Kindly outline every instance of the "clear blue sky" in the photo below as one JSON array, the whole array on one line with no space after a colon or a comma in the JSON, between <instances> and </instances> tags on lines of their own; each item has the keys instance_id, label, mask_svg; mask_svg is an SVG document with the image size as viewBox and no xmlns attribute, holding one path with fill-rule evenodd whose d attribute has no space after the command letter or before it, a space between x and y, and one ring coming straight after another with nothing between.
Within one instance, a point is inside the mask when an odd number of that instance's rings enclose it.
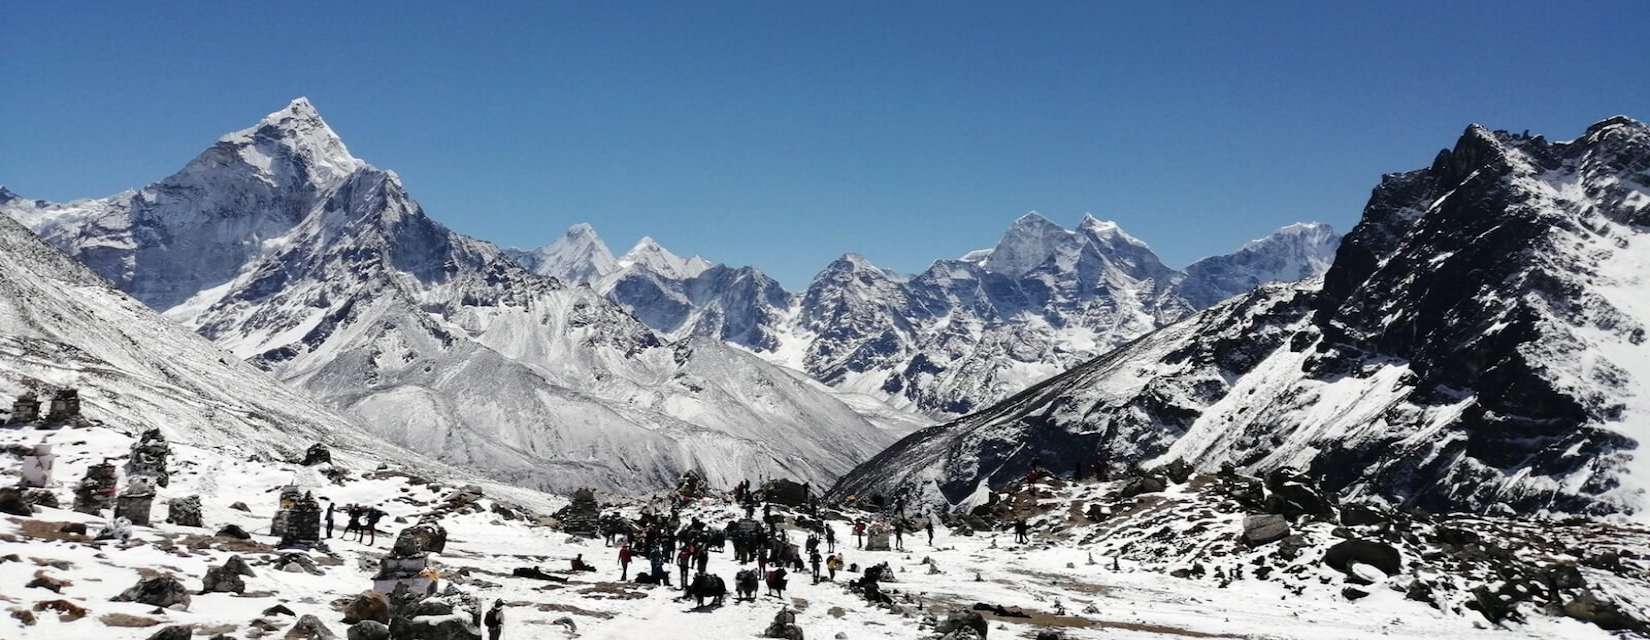
<instances>
[{"instance_id":1,"label":"clear blue sky","mask_svg":"<svg viewBox=\"0 0 1650 640\"><path fill-rule=\"evenodd\" d=\"M165 177L226 131L242 128L296 96L309 96L358 157L400 173L427 212L462 232L507 245L540 245L574 222L590 221L617 252L649 233L679 253L760 266L794 289L842 252L856 251L889 268L916 271L933 259L992 244L1012 219L1033 208L1069 226L1087 212L1118 221L1178 266L1295 220L1315 219L1349 229L1380 173L1423 166L1470 122L1567 138L1608 114L1650 117L1650 1L1608 3L1326 2L1073 3L584 3L573 5L474 3L132 3L14 2L6 6L0 46L0 182L27 196L56 199L105 195Z\"/></svg>"}]
</instances>

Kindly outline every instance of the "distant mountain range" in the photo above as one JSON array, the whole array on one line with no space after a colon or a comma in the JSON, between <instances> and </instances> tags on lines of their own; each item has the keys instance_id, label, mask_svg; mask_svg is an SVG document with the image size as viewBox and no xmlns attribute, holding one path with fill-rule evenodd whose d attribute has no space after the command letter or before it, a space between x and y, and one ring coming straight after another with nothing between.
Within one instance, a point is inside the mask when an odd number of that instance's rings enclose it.
<instances>
[{"instance_id":1,"label":"distant mountain range","mask_svg":"<svg viewBox=\"0 0 1650 640\"><path fill-rule=\"evenodd\" d=\"M1166 266L1147 245L1111 223L1086 215L1075 229L1066 229L1034 212L1018 218L993 248L938 261L914 277L893 273L851 253L825 267L802 294L791 293L756 268L719 265L700 257L680 258L647 237L617 260L588 224L576 225L545 248L507 252L527 269L575 284L587 284L660 333L675 339L704 335L740 345L772 361L802 371L839 390L887 400L891 405L937 418L951 418L989 404L1203 308L1268 283L1297 281L1321 275L1333 258L1340 236L1324 224L1292 224L1229 254L1203 259L1180 271Z\"/></svg>"}]
</instances>

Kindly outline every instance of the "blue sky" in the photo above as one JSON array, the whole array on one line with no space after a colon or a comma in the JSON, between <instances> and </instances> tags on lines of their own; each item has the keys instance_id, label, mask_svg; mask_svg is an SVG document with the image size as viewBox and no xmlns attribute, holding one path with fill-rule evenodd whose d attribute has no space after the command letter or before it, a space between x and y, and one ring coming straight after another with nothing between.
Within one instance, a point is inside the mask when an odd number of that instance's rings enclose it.
<instances>
[{"instance_id":1,"label":"blue sky","mask_svg":"<svg viewBox=\"0 0 1650 640\"><path fill-rule=\"evenodd\" d=\"M1299 219L1351 226L1380 173L1422 167L1470 122L1567 138L1608 114L1649 118L1650 1L1611 3L1293 3L606 3L461 6L457 3L12 3L0 47L0 185L47 200L99 196L149 183L174 171L224 132L244 127L298 95L309 96L358 157L398 172L429 213L460 231L509 246L541 245L575 222L589 221L618 252L646 234L677 252L761 267L794 289L841 252L856 251L889 268L914 272L933 259L992 244L1014 217L1033 209L1070 226L1086 212L1118 221L1178 266Z\"/></svg>"}]
</instances>

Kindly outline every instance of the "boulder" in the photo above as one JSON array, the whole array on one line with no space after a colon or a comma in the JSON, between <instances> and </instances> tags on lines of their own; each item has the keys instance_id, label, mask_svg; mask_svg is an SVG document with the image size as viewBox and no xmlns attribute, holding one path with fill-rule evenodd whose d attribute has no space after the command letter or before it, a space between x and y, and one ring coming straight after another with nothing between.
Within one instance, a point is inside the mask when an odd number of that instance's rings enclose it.
<instances>
[{"instance_id":1,"label":"boulder","mask_svg":"<svg viewBox=\"0 0 1650 640\"><path fill-rule=\"evenodd\" d=\"M180 526L199 527L203 526L201 499L199 496L187 496L169 500L166 522Z\"/></svg>"},{"instance_id":2,"label":"boulder","mask_svg":"<svg viewBox=\"0 0 1650 640\"><path fill-rule=\"evenodd\" d=\"M185 609L189 607L192 598L190 593L181 582L171 575L159 575L141 579L133 586L110 600L120 602L134 602L164 608L179 606Z\"/></svg>"},{"instance_id":3,"label":"boulder","mask_svg":"<svg viewBox=\"0 0 1650 640\"><path fill-rule=\"evenodd\" d=\"M1267 511L1293 519L1305 516L1317 517L1327 519L1333 515L1333 506L1325 494L1310 477L1291 469L1281 468L1272 471L1265 477L1265 487L1268 493L1266 500Z\"/></svg>"},{"instance_id":4,"label":"boulder","mask_svg":"<svg viewBox=\"0 0 1650 640\"><path fill-rule=\"evenodd\" d=\"M761 637L772 638L779 638L787 640L804 640L804 635L800 627L796 625L796 617L795 612L785 606L776 615L774 619L766 629Z\"/></svg>"},{"instance_id":5,"label":"boulder","mask_svg":"<svg viewBox=\"0 0 1650 640\"><path fill-rule=\"evenodd\" d=\"M230 593L241 594L245 592L246 586L242 576L227 566L209 568L202 580L203 585L201 593Z\"/></svg>"},{"instance_id":6,"label":"boulder","mask_svg":"<svg viewBox=\"0 0 1650 640\"><path fill-rule=\"evenodd\" d=\"M392 555L406 557L424 553L441 553L444 549L447 538L447 533L443 527L432 521L426 521L401 529L392 547Z\"/></svg>"},{"instance_id":7,"label":"boulder","mask_svg":"<svg viewBox=\"0 0 1650 640\"><path fill-rule=\"evenodd\" d=\"M956 631L970 630L982 640L987 637L988 629L988 623L980 612L972 610L954 609L936 623L935 631L941 635L948 636Z\"/></svg>"},{"instance_id":8,"label":"boulder","mask_svg":"<svg viewBox=\"0 0 1650 640\"><path fill-rule=\"evenodd\" d=\"M288 640L336 640L337 636L315 616L306 614L300 617L293 627L283 637Z\"/></svg>"},{"instance_id":9,"label":"boulder","mask_svg":"<svg viewBox=\"0 0 1650 640\"><path fill-rule=\"evenodd\" d=\"M61 504L57 496L52 490L45 488L29 488L23 490L23 499L38 508L61 508Z\"/></svg>"},{"instance_id":10,"label":"boulder","mask_svg":"<svg viewBox=\"0 0 1650 640\"><path fill-rule=\"evenodd\" d=\"M0 513L28 517L34 515L34 506L26 500L21 489L13 487L0 488Z\"/></svg>"},{"instance_id":11,"label":"boulder","mask_svg":"<svg viewBox=\"0 0 1650 640\"><path fill-rule=\"evenodd\" d=\"M1192 473L1192 469L1190 465L1183 460L1178 458L1157 468L1157 470L1173 482L1177 484L1184 484L1189 480Z\"/></svg>"},{"instance_id":12,"label":"boulder","mask_svg":"<svg viewBox=\"0 0 1650 640\"><path fill-rule=\"evenodd\" d=\"M317 443L308 448L304 457L301 463L304 466L313 466L323 464L330 464L333 460L329 449L324 445Z\"/></svg>"},{"instance_id":13,"label":"boulder","mask_svg":"<svg viewBox=\"0 0 1650 640\"><path fill-rule=\"evenodd\" d=\"M1147 493L1154 493L1164 491L1168 485L1167 480L1161 476L1139 475L1126 480L1119 492L1121 497L1132 497Z\"/></svg>"},{"instance_id":14,"label":"boulder","mask_svg":"<svg viewBox=\"0 0 1650 640\"><path fill-rule=\"evenodd\" d=\"M363 620L353 624L347 631L347 640L390 640L391 637L389 627L384 623L373 620Z\"/></svg>"},{"instance_id":15,"label":"boulder","mask_svg":"<svg viewBox=\"0 0 1650 640\"><path fill-rule=\"evenodd\" d=\"M1250 546L1260 546L1284 539L1290 535L1290 527L1287 519L1280 515L1274 514L1255 514L1246 516L1243 521L1242 540Z\"/></svg>"},{"instance_id":16,"label":"boulder","mask_svg":"<svg viewBox=\"0 0 1650 640\"><path fill-rule=\"evenodd\" d=\"M1650 631L1650 623L1636 619L1627 613L1616 603L1603 600L1590 592L1584 592L1563 605L1563 615L1579 620L1592 623L1603 629L1613 631L1631 631L1642 634Z\"/></svg>"},{"instance_id":17,"label":"boulder","mask_svg":"<svg viewBox=\"0 0 1650 640\"><path fill-rule=\"evenodd\" d=\"M229 524L218 530L215 535L218 537L222 537L243 540L247 540L251 539L251 535L238 525L233 524Z\"/></svg>"},{"instance_id":18,"label":"boulder","mask_svg":"<svg viewBox=\"0 0 1650 640\"><path fill-rule=\"evenodd\" d=\"M250 513L250 507L244 502L238 501L231 504L229 508L235 510Z\"/></svg>"},{"instance_id":19,"label":"boulder","mask_svg":"<svg viewBox=\"0 0 1650 640\"><path fill-rule=\"evenodd\" d=\"M164 628L149 636L147 640L190 640L192 635L192 627L188 625L173 625Z\"/></svg>"},{"instance_id":20,"label":"boulder","mask_svg":"<svg viewBox=\"0 0 1650 640\"><path fill-rule=\"evenodd\" d=\"M389 603L385 596L379 593L369 590L355 596L343 610L343 622L353 624L362 621L373 621L387 625L391 619Z\"/></svg>"},{"instance_id":21,"label":"boulder","mask_svg":"<svg viewBox=\"0 0 1650 640\"><path fill-rule=\"evenodd\" d=\"M1358 575L1352 565L1358 564L1370 565L1389 576L1399 575L1402 567L1402 555L1397 549L1386 543L1356 539L1350 539L1339 542L1326 551L1324 559L1325 564L1350 576Z\"/></svg>"},{"instance_id":22,"label":"boulder","mask_svg":"<svg viewBox=\"0 0 1650 640\"><path fill-rule=\"evenodd\" d=\"M1345 526L1376 526L1388 522L1389 518L1380 510L1372 506L1363 504L1344 505L1340 511L1340 523Z\"/></svg>"}]
</instances>

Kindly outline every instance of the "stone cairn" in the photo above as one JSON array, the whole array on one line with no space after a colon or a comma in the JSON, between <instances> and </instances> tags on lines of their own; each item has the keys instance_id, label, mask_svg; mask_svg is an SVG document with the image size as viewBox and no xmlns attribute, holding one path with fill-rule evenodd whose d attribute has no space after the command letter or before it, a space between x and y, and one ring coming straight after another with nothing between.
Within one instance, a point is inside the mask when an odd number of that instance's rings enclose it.
<instances>
[{"instance_id":1,"label":"stone cairn","mask_svg":"<svg viewBox=\"0 0 1650 640\"><path fill-rule=\"evenodd\" d=\"M101 517L103 511L111 507L116 495L117 477L117 468L112 464L106 461L89 467L85 475L76 488L73 509L78 512Z\"/></svg>"},{"instance_id":2,"label":"stone cairn","mask_svg":"<svg viewBox=\"0 0 1650 640\"><path fill-rule=\"evenodd\" d=\"M11 415L8 420L7 424L18 425L33 423L40 420L41 403L37 395L32 392L26 392L15 398Z\"/></svg>"},{"instance_id":3,"label":"stone cairn","mask_svg":"<svg viewBox=\"0 0 1650 640\"><path fill-rule=\"evenodd\" d=\"M131 448L131 453L124 470L129 477L148 477L155 486L164 487L169 485L168 459L170 454L170 449L166 439L159 429L150 429L142 434Z\"/></svg>"},{"instance_id":4,"label":"stone cairn","mask_svg":"<svg viewBox=\"0 0 1650 640\"><path fill-rule=\"evenodd\" d=\"M447 536L445 529L431 519L403 529L398 535L390 553L380 560L379 572L373 577L373 591L384 594L390 594L401 588L413 594L432 594L436 588L437 575L432 565L430 555L443 552Z\"/></svg>"},{"instance_id":5,"label":"stone cairn","mask_svg":"<svg viewBox=\"0 0 1650 640\"><path fill-rule=\"evenodd\" d=\"M322 511L317 500L308 492L296 499L288 513L280 544L280 548L313 548L321 539L321 521Z\"/></svg>"},{"instance_id":6,"label":"stone cairn","mask_svg":"<svg viewBox=\"0 0 1650 640\"><path fill-rule=\"evenodd\" d=\"M271 521L270 535L285 538L292 510L303 495L302 490L295 485L287 485L281 489L279 496L279 506Z\"/></svg>"},{"instance_id":7,"label":"stone cairn","mask_svg":"<svg viewBox=\"0 0 1650 640\"><path fill-rule=\"evenodd\" d=\"M130 476L126 487L116 499L114 515L118 518L124 518L136 526L149 526L153 501L156 494L153 482L148 476Z\"/></svg>"},{"instance_id":8,"label":"stone cairn","mask_svg":"<svg viewBox=\"0 0 1650 640\"><path fill-rule=\"evenodd\" d=\"M593 491L587 488L581 488L574 493L571 504L556 515L561 522L563 530L572 535L587 537L595 537L600 535L600 508L595 498Z\"/></svg>"},{"instance_id":9,"label":"stone cairn","mask_svg":"<svg viewBox=\"0 0 1650 640\"><path fill-rule=\"evenodd\" d=\"M68 421L80 417L81 405L78 390L73 388L64 388L57 391L51 399L47 419L51 421Z\"/></svg>"},{"instance_id":10,"label":"stone cairn","mask_svg":"<svg viewBox=\"0 0 1650 640\"><path fill-rule=\"evenodd\" d=\"M19 486L25 488L46 488L50 484L54 462L56 457L52 452L52 445L45 443L35 445L29 454L23 457L21 469L21 478Z\"/></svg>"}]
</instances>

